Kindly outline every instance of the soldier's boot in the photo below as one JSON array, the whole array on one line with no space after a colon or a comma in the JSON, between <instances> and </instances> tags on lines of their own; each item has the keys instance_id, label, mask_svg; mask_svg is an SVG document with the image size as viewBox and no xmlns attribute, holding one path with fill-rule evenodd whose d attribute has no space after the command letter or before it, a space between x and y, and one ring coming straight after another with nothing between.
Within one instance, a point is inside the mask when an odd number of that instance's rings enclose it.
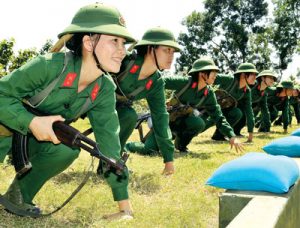
<instances>
[{"instance_id":1,"label":"soldier's boot","mask_svg":"<svg viewBox=\"0 0 300 228\"><path fill-rule=\"evenodd\" d=\"M15 214L21 216L39 217L41 213L40 209L34 205L30 203L25 203L18 182L16 178L15 178L11 185L9 187L7 191L4 195L0 197L0 204L2 204L5 208L5 210L13 214Z\"/></svg>"},{"instance_id":2,"label":"soldier's boot","mask_svg":"<svg viewBox=\"0 0 300 228\"><path fill-rule=\"evenodd\" d=\"M226 141L226 140L223 134L217 129L216 129L211 139L218 141Z\"/></svg>"},{"instance_id":3,"label":"soldier's boot","mask_svg":"<svg viewBox=\"0 0 300 228\"><path fill-rule=\"evenodd\" d=\"M191 136L186 135L182 136L184 135L180 136L180 138L178 135L175 139L175 140L174 144L176 149L180 151L178 152L184 153L188 153L189 151L187 147L188 143L189 144L193 137Z\"/></svg>"}]
</instances>

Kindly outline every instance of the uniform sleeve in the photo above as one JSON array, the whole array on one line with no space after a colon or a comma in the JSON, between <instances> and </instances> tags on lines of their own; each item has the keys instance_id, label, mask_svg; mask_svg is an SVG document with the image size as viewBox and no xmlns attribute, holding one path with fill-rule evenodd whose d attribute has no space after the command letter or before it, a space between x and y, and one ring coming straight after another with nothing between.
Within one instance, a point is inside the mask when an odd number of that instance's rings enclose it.
<instances>
[{"instance_id":1,"label":"uniform sleeve","mask_svg":"<svg viewBox=\"0 0 300 228\"><path fill-rule=\"evenodd\" d=\"M120 154L119 127L119 123L117 113L115 109L115 88L111 81L106 80L103 84L97 99L100 99L93 109L88 112L87 115L90 121L93 130L95 135L96 140L99 145L99 148L102 153L108 157L118 160L120 159ZM124 178L118 181L118 176L111 172L110 175L105 177L108 183L112 189L113 196L115 201L119 201L121 200L128 199L128 173L126 169Z\"/></svg>"},{"instance_id":2,"label":"uniform sleeve","mask_svg":"<svg viewBox=\"0 0 300 228\"><path fill-rule=\"evenodd\" d=\"M159 78L154 85L156 87L153 87L151 93L147 96L147 100L151 114L155 136L159 149L162 154L164 159L164 163L168 162L173 161L174 146L171 140L171 132L169 126L169 115L166 109L165 101L164 88L164 83L162 79L163 78Z\"/></svg>"},{"instance_id":3,"label":"uniform sleeve","mask_svg":"<svg viewBox=\"0 0 300 228\"><path fill-rule=\"evenodd\" d=\"M246 118L247 126L249 134L250 133L252 133L254 128L254 116L252 108L252 101L251 94L251 90L247 89L246 94L245 92L244 98L240 101L239 102L240 107L241 107L245 114Z\"/></svg>"},{"instance_id":4,"label":"uniform sleeve","mask_svg":"<svg viewBox=\"0 0 300 228\"><path fill-rule=\"evenodd\" d=\"M34 116L25 109L22 104L22 98L30 97L34 95L33 92L38 90L48 83L49 79L47 75L47 65L44 57L40 56L29 62L17 70L14 71L10 74L1 78L0 83L0 102L1 106L0 113L0 122L9 127L23 134L27 134L29 125Z\"/></svg>"},{"instance_id":5,"label":"uniform sleeve","mask_svg":"<svg viewBox=\"0 0 300 228\"><path fill-rule=\"evenodd\" d=\"M173 90L177 90L184 87L188 81L188 77L180 76L164 76L162 78L165 84L165 89Z\"/></svg>"},{"instance_id":6,"label":"uniform sleeve","mask_svg":"<svg viewBox=\"0 0 300 228\"><path fill-rule=\"evenodd\" d=\"M205 104L205 108L207 111L211 119L215 122L216 126L221 132L224 135L230 138L235 136L233 129L227 121L222 112L220 106L217 102L215 94L211 89L208 95L207 101Z\"/></svg>"}]
</instances>

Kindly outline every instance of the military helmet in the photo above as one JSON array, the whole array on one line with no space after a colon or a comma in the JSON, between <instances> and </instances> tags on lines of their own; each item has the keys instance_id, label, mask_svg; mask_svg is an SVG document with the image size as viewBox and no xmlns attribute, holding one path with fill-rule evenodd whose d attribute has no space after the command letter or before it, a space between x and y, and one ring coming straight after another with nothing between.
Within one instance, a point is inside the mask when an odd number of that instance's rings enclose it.
<instances>
[{"instance_id":1,"label":"military helmet","mask_svg":"<svg viewBox=\"0 0 300 228\"><path fill-rule=\"evenodd\" d=\"M209 56L205 56L200 58L194 62L192 68L189 72L189 74L196 72L204 71L209 70L214 70L219 71L219 69L215 64L212 58L208 57Z\"/></svg>"},{"instance_id":2,"label":"military helmet","mask_svg":"<svg viewBox=\"0 0 300 228\"><path fill-rule=\"evenodd\" d=\"M286 80L281 82L277 85L277 88L294 89L294 83L293 82L289 80Z\"/></svg>"},{"instance_id":3,"label":"military helmet","mask_svg":"<svg viewBox=\"0 0 300 228\"><path fill-rule=\"evenodd\" d=\"M275 78L276 79L279 77L271 70L262 70L264 71L260 72L256 78L258 78L264 76L271 76Z\"/></svg>"},{"instance_id":4,"label":"military helmet","mask_svg":"<svg viewBox=\"0 0 300 228\"><path fill-rule=\"evenodd\" d=\"M71 24L62 32L58 35L58 39L67 34L82 33L98 33L103 34L112 35L125 38L129 42L134 42L135 40L128 31L125 25L125 21L119 11L114 7L100 3L94 3L96 4L91 4L83 7L79 9L73 18Z\"/></svg>"},{"instance_id":5,"label":"military helmet","mask_svg":"<svg viewBox=\"0 0 300 228\"><path fill-rule=\"evenodd\" d=\"M177 43L175 38L172 32L167 29L159 27L155 27L150 29L145 32L142 38L135 46L135 47L149 45L160 45L172 47L178 52L180 49L179 44Z\"/></svg>"},{"instance_id":6,"label":"military helmet","mask_svg":"<svg viewBox=\"0 0 300 228\"><path fill-rule=\"evenodd\" d=\"M243 63L239 65L236 72L234 72L235 77L236 76L242 73L258 73L258 71L256 69L255 65L254 65L251 63Z\"/></svg>"}]
</instances>

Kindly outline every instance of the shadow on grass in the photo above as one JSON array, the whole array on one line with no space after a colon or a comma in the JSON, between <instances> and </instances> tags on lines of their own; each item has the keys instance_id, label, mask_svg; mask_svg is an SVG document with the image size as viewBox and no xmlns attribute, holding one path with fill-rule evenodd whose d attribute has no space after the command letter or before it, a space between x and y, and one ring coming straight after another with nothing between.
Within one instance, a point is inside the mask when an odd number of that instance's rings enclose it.
<instances>
[{"instance_id":1,"label":"shadow on grass","mask_svg":"<svg viewBox=\"0 0 300 228\"><path fill-rule=\"evenodd\" d=\"M130 184L132 189L139 194L149 195L153 194L157 192L161 189L161 185L160 180L161 178L159 174L157 173L149 173L141 174L133 173L131 176L130 180Z\"/></svg>"},{"instance_id":2,"label":"shadow on grass","mask_svg":"<svg viewBox=\"0 0 300 228\"><path fill-rule=\"evenodd\" d=\"M209 159L211 158L211 154L209 153L203 153L201 152L197 153L190 151L187 153L176 153L174 154L174 158L185 158L183 157L190 158L195 158L203 160Z\"/></svg>"},{"instance_id":3,"label":"shadow on grass","mask_svg":"<svg viewBox=\"0 0 300 228\"><path fill-rule=\"evenodd\" d=\"M70 182L75 182L78 184L80 184L86 176L87 174L87 172L75 171L71 171L73 172L68 172L62 173L57 176L55 176L52 181L58 184L67 184ZM89 171L88 174L90 175L89 180L90 181L91 181L95 184L101 184L105 182L103 176L100 176L96 174L97 173L93 171Z\"/></svg>"}]
</instances>

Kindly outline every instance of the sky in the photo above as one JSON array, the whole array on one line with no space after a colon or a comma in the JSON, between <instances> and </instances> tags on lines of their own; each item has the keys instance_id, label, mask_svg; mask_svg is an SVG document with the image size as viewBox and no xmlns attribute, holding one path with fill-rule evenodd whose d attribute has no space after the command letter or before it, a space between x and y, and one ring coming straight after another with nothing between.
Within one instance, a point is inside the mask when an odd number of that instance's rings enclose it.
<instances>
[{"instance_id":1,"label":"sky","mask_svg":"<svg viewBox=\"0 0 300 228\"><path fill-rule=\"evenodd\" d=\"M35 47L40 49L47 39L51 39L55 42L57 39L57 34L63 31L70 23L73 16L80 7L96 2L88 0L53 0L49 1L37 0L1 0L0 27L0 40L4 39L15 38L15 50ZM145 31L150 28L158 26L165 27L171 30L174 34L176 38L180 32L185 31L185 29L181 24L182 20L193 11L203 11L203 0L141 0L102 0L101 2L110 4L118 8L125 20L128 30L132 33L135 38L140 39ZM290 64L288 70L284 71L284 78L288 75L296 73L296 61L299 67L300 57L297 56L294 63Z\"/></svg>"}]
</instances>

